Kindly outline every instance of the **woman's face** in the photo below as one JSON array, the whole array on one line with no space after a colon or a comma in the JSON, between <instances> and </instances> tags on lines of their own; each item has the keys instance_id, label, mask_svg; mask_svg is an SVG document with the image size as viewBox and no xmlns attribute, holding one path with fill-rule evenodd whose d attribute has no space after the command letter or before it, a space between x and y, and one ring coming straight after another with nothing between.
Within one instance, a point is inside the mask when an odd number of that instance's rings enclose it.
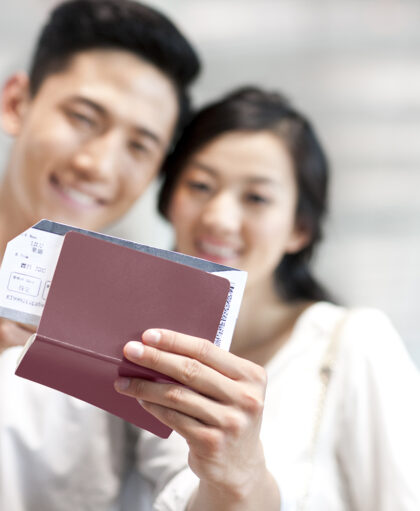
<instances>
[{"instance_id":1,"label":"woman's face","mask_svg":"<svg viewBox=\"0 0 420 511\"><path fill-rule=\"evenodd\" d=\"M285 254L298 251L306 244L307 235L295 227L295 215L297 199L297 189L292 161L287 148L280 138L267 131L254 133L236 132L221 135L206 145L189 159L176 184L169 207L168 216L175 230L177 251L248 271L248 286L272 277L273 271Z\"/></svg>"}]
</instances>

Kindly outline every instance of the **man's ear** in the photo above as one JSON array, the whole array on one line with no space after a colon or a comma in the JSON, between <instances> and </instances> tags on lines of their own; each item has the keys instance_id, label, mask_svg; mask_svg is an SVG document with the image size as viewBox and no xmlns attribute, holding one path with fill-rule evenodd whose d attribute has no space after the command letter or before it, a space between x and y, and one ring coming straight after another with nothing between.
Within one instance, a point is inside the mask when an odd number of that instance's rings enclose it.
<instances>
[{"instance_id":1,"label":"man's ear","mask_svg":"<svg viewBox=\"0 0 420 511\"><path fill-rule=\"evenodd\" d=\"M286 245L286 254L293 254L298 252L305 248L311 241L311 235L309 229L304 225L297 223L294 228L294 229L290 235L289 239Z\"/></svg>"},{"instance_id":2,"label":"man's ear","mask_svg":"<svg viewBox=\"0 0 420 511\"><path fill-rule=\"evenodd\" d=\"M16 136L19 134L30 99L29 88L29 79L26 73L21 72L13 75L7 80L2 90L0 107L1 123L4 131L11 136Z\"/></svg>"}]
</instances>

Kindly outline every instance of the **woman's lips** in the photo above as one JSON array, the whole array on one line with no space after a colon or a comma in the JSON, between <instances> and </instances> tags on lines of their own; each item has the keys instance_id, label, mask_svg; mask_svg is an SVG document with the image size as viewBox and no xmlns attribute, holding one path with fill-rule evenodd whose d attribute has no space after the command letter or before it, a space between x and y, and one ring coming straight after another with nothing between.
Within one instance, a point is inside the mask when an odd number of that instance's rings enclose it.
<instances>
[{"instance_id":1,"label":"woman's lips","mask_svg":"<svg viewBox=\"0 0 420 511\"><path fill-rule=\"evenodd\" d=\"M204 240L197 241L196 247L201 257L217 262L226 261L230 261L236 259L239 255L239 250L235 247L221 243Z\"/></svg>"}]
</instances>

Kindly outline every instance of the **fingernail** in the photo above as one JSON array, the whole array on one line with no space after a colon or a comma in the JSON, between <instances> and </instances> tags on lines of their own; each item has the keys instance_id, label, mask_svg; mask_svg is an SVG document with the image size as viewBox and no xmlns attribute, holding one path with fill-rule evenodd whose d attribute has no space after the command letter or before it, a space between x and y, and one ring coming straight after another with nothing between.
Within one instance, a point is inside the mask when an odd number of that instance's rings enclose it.
<instances>
[{"instance_id":1,"label":"fingernail","mask_svg":"<svg viewBox=\"0 0 420 511\"><path fill-rule=\"evenodd\" d=\"M126 344L125 349L125 353L130 357L135 358L139 358L143 355L144 349L143 345L140 343L135 341L131 341Z\"/></svg>"},{"instance_id":2,"label":"fingernail","mask_svg":"<svg viewBox=\"0 0 420 511\"><path fill-rule=\"evenodd\" d=\"M119 377L114 383L115 388L118 390L123 391L127 390L130 385L132 379L124 377Z\"/></svg>"},{"instance_id":3,"label":"fingernail","mask_svg":"<svg viewBox=\"0 0 420 511\"><path fill-rule=\"evenodd\" d=\"M142 340L143 340L149 344L156 345L160 341L161 337L161 333L157 330L150 329L145 331L142 336Z\"/></svg>"}]
</instances>

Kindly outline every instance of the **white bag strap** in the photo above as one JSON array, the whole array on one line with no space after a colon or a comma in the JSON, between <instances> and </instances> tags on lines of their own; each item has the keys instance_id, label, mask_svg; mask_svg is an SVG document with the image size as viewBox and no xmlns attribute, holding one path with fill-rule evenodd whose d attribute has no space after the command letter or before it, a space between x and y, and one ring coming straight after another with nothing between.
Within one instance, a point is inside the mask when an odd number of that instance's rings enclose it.
<instances>
[{"instance_id":1,"label":"white bag strap","mask_svg":"<svg viewBox=\"0 0 420 511\"><path fill-rule=\"evenodd\" d=\"M327 393L332 374L335 368L343 328L351 313L348 309L342 314L334 327L331 338L326 350L319 369L320 385L320 391L314 417L311 439L309 458L309 467L306 480L303 489L302 495L297 504L297 511L305 511L307 507L307 503L312 480L314 471L314 466L315 452L317 447Z\"/></svg>"}]
</instances>

